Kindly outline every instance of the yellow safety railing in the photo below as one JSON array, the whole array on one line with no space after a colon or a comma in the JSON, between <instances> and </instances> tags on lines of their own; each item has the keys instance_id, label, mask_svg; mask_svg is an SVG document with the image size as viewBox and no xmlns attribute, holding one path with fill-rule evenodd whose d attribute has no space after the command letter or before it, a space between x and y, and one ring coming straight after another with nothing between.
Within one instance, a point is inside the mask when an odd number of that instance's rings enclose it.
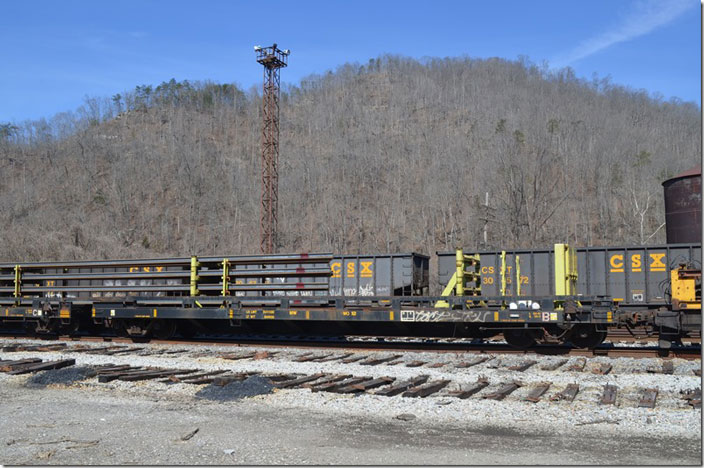
<instances>
[{"instance_id":1,"label":"yellow safety railing","mask_svg":"<svg viewBox=\"0 0 704 468\"><path fill-rule=\"evenodd\" d=\"M21 296L21 269L20 265L15 265L14 272L15 272L14 285L14 297L17 298Z\"/></svg>"},{"instance_id":2,"label":"yellow safety railing","mask_svg":"<svg viewBox=\"0 0 704 468\"><path fill-rule=\"evenodd\" d=\"M456 268L455 272L450 279L441 294L443 296L450 296L454 293L455 296L477 296L481 295L480 258L479 254L469 255L465 254L461 249L457 249L455 258L456 260ZM442 308L446 308L450 306L447 301L437 301L435 307ZM474 283L469 285L466 283Z\"/></svg>"},{"instance_id":3,"label":"yellow safety railing","mask_svg":"<svg viewBox=\"0 0 704 468\"><path fill-rule=\"evenodd\" d=\"M562 296L577 295L577 281L578 277L577 268L577 257L575 249L567 244L558 243L554 245L555 286L555 295Z\"/></svg>"},{"instance_id":4,"label":"yellow safety railing","mask_svg":"<svg viewBox=\"0 0 704 468\"><path fill-rule=\"evenodd\" d=\"M190 296L197 296L199 293L198 286L197 288L199 278L198 273L198 268L200 265L198 261L196 256L191 256L190 289Z\"/></svg>"},{"instance_id":5,"label":"yellow safety railing","mask_svg":"<svg viewBox=\"0 0 704 468\"><path fill-rule=\"evenodd\" d=\"M229 296L229 259L223 259L222 265L223 269L222 280L222 296Z\"/></svg>"}]
</instances>

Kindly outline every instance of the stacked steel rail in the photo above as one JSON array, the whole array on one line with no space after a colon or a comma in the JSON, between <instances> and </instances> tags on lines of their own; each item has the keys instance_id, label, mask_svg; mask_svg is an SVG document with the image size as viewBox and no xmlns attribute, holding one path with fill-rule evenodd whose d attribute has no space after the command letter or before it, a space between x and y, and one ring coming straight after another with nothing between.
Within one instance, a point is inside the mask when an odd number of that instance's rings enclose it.
<instances>
[{"instance_id":1,"label":"stacked steel rail","mask_svg":"<svg viewBox=\"0 0 704 468\"><path fill-rule=\"evenodd\" d=\"M26 302L26 298L73 299L89 298L98 301L133 295L152 295L156 297L175 296L195 296L264 295L274 293L286 295L303 295L328 291L329 263L332 258L330 254L285 254L261 256L194 257L146 259L23 263L15 264L0 264L0 295L12 297L11 303L18 304ZM0 298L0 304L8 304L8 298Z\"/></svg>"}]
</instances>

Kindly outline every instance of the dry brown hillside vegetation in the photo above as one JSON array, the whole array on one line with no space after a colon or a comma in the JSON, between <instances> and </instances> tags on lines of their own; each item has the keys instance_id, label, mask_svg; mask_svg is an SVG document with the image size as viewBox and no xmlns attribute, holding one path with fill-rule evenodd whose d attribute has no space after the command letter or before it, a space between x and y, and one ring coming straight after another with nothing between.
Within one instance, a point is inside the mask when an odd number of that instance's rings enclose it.
<instances>
[{"instance_id":1,"label":"dry brown hillside vegetation","mask_svg":"<svg viewBox=\"0 0 704 468\"><path fill-rule=\"evenodd\" d=\"M461 58L417 60L386 55L365 65L348 64L324 75L310 77L281 91L280 251L330 251L338 253L417 251L428 253L462 246L468 249L538 247L564 241L580 245L664 243L662 180L695 165L701 157L701 111L696 104L664 99L610 83L609 79L578 80L569 68L553 72L525 61ZM49 120L0 125L0 257L4 260L119 258L169 255L258 253L259 244L260 144L261 97L255 89L246 92L231 84L172 82L142 87L112 98L88 99L77 112L60 114ZM484 246L482 234L486 220L488 237Z\"/></svg>"}]
</instances>

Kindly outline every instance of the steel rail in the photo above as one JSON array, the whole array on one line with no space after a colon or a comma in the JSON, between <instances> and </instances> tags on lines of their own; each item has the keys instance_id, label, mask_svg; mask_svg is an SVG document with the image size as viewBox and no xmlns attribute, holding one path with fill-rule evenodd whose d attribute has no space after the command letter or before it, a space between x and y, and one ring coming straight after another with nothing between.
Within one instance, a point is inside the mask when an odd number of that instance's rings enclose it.
<instances>
[{"instance_id":1,"label":"steel rail","mask_svg":"<svg viewBox=\"0 0 704 468\"><path fill-rule=\"evenodd\" d=\"M283 337L279 335L271 335L269 339L257 333L256 335L234 335L219 337L207 337L188 339L148 339L107 336L84 336L78 337L58 336L47 336L62 341L90 341L125 343L134 343L149 342L155 344L171 344L211 346L245 346L260 345L278 348L307 349L346 349L375 351L382 350L402 350L410 352L460 352L474 354L533 354L549 356L611 357L662 358L665 350L670 356L690 360L701 359L701 347L697 346L664 350L652 347L637 348L629 347L599 347L592 349L578 349L563 345L539 345L526 349L515 349L506 344L488 343L470 343L440 342L432 340L408 342L404 341L380 341L378 336L357 336L360 341L349 341L347 337L323 337L319 336L297 337ZM12 333L0 333L3 338L25 339L28 337ZM369 341L364 341L360 339L368 337Z\"/></svg>"},{"instance_id":2,"label":"steel rail","mask_svg":"<svg viewBox=\"0 0 704 468\"><path fill-rule=\"evenodd\" d=\"M112 260L70 261L12 263L0 263L0 269L14 269L17 265L24 270L42 268L78 268L101 267L134 266L165 265L179 265L190 266L192 257L172 257L167 258L132 259ZM292 263L326 263L333 259L332 253L319 253L309 254L304 253L300 254L279 254L254 256L250 255L234 256L210 256L196 257L199 263L221 263L224 259L234 264L269 264Z\"/></svg>"},{"instance_id":3,"label":"steel rail","mask_svg":"<svg viewBox=\"0 0 704 468\"><path fill-rule=\"evenodd\" d=\"M22 293L50 292L54 293L63 292L130 292L134 291L155 292L167 292L189 291L191 286L188 284L181 285L135 285L103 286L99 285L93 286L22 286ZM329 287L327 283L263 283L237 284L229 283L228 289L231 291L267 291L290 290L306 290L327 291ZM222 291L222 284L199 284L197 288L201 291ZM14 288L8 287L0 287L0 292L12 292Z\"/></svg>"}]
</instances>

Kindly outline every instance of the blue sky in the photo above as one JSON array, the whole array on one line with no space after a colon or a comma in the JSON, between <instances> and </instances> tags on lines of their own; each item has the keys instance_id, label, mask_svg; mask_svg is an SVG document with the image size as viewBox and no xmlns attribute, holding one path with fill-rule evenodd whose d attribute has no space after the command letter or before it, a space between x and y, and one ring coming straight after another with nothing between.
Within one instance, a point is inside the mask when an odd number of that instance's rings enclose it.
<instances>
[{"instance_id":1,"label":"blue sky","mask_svg":"<svg viewBox=\"0 0 704 468\"><path fill-rule=\"evenodd\" d=\"M111 96L142 84L158 84L171 78L236 83L245 89L260 85L262 73L251 47L276 43L291 50L289 67L282 71L282 82L294 84L307 75L333 69L345 62L363 63L386 52L414 57L500 57L513 60L524 54L537 64L545 60L552 66L571 66L579 77L612 76L612 82L662 94L665 99L676 97L701 104L701 36L700 3L690 0L590 0L582 2L566 0L441 1L306 1L288 2L200 1L70 1L5 0L0 11L0 64L0 122L20 122L78 108L86 96Z\"/></svg>"}]
</instances>

